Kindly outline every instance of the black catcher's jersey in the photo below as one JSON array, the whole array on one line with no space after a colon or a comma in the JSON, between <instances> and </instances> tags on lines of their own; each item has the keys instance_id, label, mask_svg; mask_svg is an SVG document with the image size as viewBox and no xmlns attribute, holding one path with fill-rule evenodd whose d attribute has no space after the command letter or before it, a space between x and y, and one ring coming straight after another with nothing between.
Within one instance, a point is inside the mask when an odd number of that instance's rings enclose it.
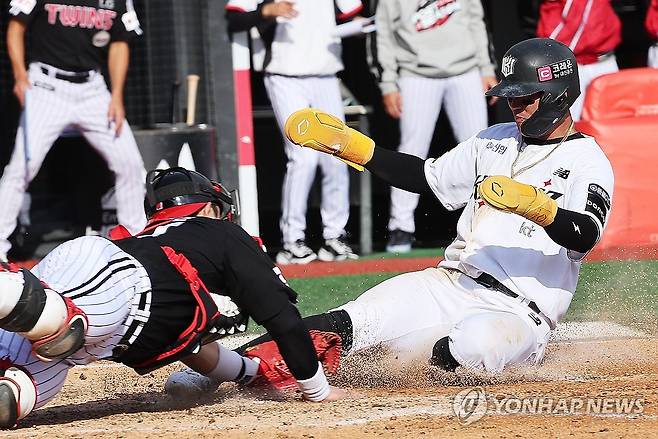
<instances>
[{"instance_id":1,"label":"black catcher's jersey","mask_svg":"<svg viewBox=\"0 0 658 439\"><path fill-rule=\"evenodd\" d=\"M105 64L110 43L118 41L129 41L142 33L139 21L133 7L133 0L10 0L9 10L12 17L30 26L31 44L31 52L28 57L29 61L39 61L69 71L79 72L99 69Z\"/></svg>"},{"instance_id":2,"label":"black catcher's jersey","mask_svg":"<svg viewBox=\"0 0 658 439\"><path fill-rule=\"evenodd\" d=\"M152 290L151 315L143 330L130 349L132 353L147 358L151 354L160 353L164 342L174 340L182 333L192 320L196 302L190 290L190 286L167 258L162 247L170 247L177 253L182 253L193 265L209 292L229 296L241 310L259 324L276 315L292 302L296 302L296 294L287 284L280 271L252 237L239 226L228 221L199 217L178 218L136 236L116 241L115 244L138 260L145 268L150 278Z\"/></svg>"}]
</instances>

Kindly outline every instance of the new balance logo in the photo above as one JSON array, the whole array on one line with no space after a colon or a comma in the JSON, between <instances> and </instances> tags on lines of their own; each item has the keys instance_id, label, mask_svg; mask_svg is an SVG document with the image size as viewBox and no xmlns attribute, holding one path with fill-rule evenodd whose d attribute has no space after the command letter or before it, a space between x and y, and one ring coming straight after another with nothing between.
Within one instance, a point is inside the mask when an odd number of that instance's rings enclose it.
<instances>
[{"instance_id":1,"label":"new balance logo","mask_svg":"<svg viewBox=\"0 0 658 439\"><path fill-rule=\"evenodd\" d=\"M570 170L565 169L561 167L557 169L553 174L563 179L567 179L570 173Z\"/></svg>"}]
</instances>

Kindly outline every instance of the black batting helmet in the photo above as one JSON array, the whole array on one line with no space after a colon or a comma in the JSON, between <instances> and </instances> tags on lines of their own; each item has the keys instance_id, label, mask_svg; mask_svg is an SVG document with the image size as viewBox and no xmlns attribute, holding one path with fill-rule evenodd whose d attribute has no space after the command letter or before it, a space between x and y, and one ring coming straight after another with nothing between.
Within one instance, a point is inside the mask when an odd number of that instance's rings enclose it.
<instances>
[{"instance_id":1,"label":"black batting helmet","mask_svg":"<svg viewBox=\"0 0 658 439\"><path fill-rule=\"evenodd\" d=\"M574 53L565 45L557 41L547 38L533 38L518 43L510 48L503 57L501 68L502 80L495 86L486 92L486 96L497 96L507 98L528 96L539 92L543 92L537 111L521 125L520 130L524 136L536 138L540 138L549 133L565 119L569 113L569 108L580 94L580 88L577 64Z\"/></svg>"},{"instance_id":2,"label":"black batting helmet","mask_svg":"<svg viewBox=\"0 0 658 439\"><path fill-rule=\"evenodd\" d=\"M170 218L186 216L196 214L208 202L214 203L221 209L221 219L231 219L235 211L234 202L230 194L220 183L211 180L196 171L191 171L181 167L173 167L165 170L152 170L147 173L146 182L145 212L148 219Z\"/></svg>"}]
</instances>

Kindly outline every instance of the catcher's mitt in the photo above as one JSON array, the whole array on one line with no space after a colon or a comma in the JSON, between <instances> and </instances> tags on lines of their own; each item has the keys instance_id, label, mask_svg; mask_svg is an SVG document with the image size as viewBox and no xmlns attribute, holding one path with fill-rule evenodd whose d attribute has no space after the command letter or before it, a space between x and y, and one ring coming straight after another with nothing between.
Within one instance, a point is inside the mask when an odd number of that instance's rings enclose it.
<instances>
[{"instance_id":1,"label":"catcher's mitt","mask_svg":"<svg viewBox=\"0 0 658 439\"><path fill-rule=\"evenodd\" d=\"M258 377L248 385L252 386L268 385L280 390L293 389L297 387L296 381L290 371L274 341L269 341L249 348L245 351L244 356L259 361ZM319 361L323 366L326 375L330 376L336 373L339 367L342 344L340 336L334 333L314 330L309 330Z\"/></svg>"}]
</instances>

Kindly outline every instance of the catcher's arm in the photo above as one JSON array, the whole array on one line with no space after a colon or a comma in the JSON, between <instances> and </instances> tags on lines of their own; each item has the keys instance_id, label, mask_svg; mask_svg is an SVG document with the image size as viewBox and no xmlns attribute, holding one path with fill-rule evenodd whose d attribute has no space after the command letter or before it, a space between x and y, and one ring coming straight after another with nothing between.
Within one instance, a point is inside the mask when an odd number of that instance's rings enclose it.
<instances>
[{"instance_id":1,"label":"catcher's arm","mask_svg":"<svg viewBox=\"0 0 658 439\"><path fill-rule=\"evenodd\" d=\"M296 307L291 305L270 320L261 323L272 337L273 341L261 344L247 350L244 356L260 361L259 373L263 381L277 388L283 389L292 387L296 384L301 391L305 399L316 402L340 399L345 396L344 392L329 385L323 367L323 362L329 373L334 373L337 369L340 356L340 337L335 334L313 334L313 340Z\"/></svg>"}]
</instances>

